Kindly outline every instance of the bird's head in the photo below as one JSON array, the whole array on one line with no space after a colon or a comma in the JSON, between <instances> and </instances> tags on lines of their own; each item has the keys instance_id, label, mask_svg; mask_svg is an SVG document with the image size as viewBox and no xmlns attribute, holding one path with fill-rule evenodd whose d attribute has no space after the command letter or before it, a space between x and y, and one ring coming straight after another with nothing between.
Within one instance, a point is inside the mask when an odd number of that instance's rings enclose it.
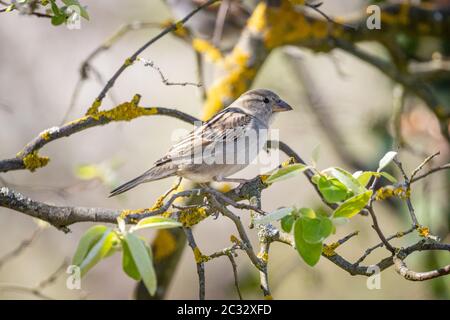
<instances>
[{"instance_id":1,"label":"bird's head","mask_svg":"<svg viewBox=\"0 0 450 320\"><path fill-rule=\"evenodd\" d=\"M247 92L240 96L236 102L238 102L238 106L242 107L245 111L258 117L261 116L265 116L270 117L273 113L293 110L291 106L280 98L278 95L271 91L266 89L254 89Z\"/></svg>"}]
</instances>

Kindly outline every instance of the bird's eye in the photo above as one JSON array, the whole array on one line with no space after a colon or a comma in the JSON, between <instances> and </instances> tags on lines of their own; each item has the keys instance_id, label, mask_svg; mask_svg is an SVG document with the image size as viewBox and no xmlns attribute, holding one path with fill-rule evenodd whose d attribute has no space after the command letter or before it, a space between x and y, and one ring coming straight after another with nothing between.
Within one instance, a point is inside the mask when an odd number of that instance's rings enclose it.
<instances>
[{"instance_id":1,"label":"bird's eye","mask_svg":"<svg viewBox=\"0 0 450 320\"><path fill-rule=\"evenodd\" d=\"M263 99L263 101L266 105L267 104L269 103L269 99L267 97Z\"/></svg>"}]
</instances>

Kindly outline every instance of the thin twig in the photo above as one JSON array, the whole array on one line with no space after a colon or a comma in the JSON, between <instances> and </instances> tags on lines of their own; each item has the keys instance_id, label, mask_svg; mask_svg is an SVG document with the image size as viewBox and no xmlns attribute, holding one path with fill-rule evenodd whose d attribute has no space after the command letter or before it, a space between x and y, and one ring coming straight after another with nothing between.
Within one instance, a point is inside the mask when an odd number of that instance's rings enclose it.
<instances>
[{"instance_id":1,"label":"thin twig","mask_svg":"<svg viewBox=\"0 0 450 320\"><path fill-rule=\"evenodd\" d=\"M385 243L381 242L376 245L367 249L363 255L354 263L355 266L359 266L361 262L363 262L374 250L378 248L383 247L384 244ZM412 227L406 231L402 232L399 232L390 236L385 239L388 241L389 241L395 238L399 238L412 232L417 229L414 227Z\"/></svg>"},{"instance_id":2,"label":"thin twig","mask_svg":"<svg viewBox=\"0 0 450 320\"><path fill-rule=\"evenodd\" d=\"M161 70L153 61L144 59L145 58L137 58L136 60L144 63L144 66L147 66L152 68L157 71L163 83L164 84L168 86L192 86L201 87L202 85L201 83L185 82L171 82L166 78Z\"/></svg>"},{"instance_id":3,"label":"thin twig","mask_svg":"<svg viewBox=\"0 0 450 320\"><path fill-rule=\"evenodd\" d=\"M356 30L358 29L354 26L337 22L319 8L322 6L323 2L315 3L317 4L310 3L307 1L305 1L304 6L312 9L312 10L316 12L324 18L330 23L330 27L333 25L341 26L347 28L354 29L352 30Z\"/></svg>"},{"instance_id":4,"label":"thin twig","mask_svg":"<svg viewBox=\"0 0 450 320\"><path fill-rule=\"evenodd\" d=\"M404 184L408 192L410 189L410 180L407 175L405 171L401 162L396 157L392 160L397 166L400 170L403 176L404 180ZM411 201L410 196L408 195L405 200L406 203L413 223L413 226L419 226L419 224L417 218L415 214L414 208ZM433 159L429 157L428 159L430 160Z\"/></svg>"},{"instance_id":5,"label":"thin twig","mask_svg":"<svg viewBox=\"0 0 450 320\"><path fill-rule=\"evenodd\" d=\"M185 233L188 243L192 250L196 261L198 277L199 277L199 297L200 301L205 299L205 276L204 263L202 259L197 255L201 254L199 249L195 241L191 228L188 228L184 227L183 229Z\"/></svg>"},{"instance_id":6,"label":"thin twig","mask_svg":"<svg viewBox=\"0 0 450 320\"><path fill-rule=\"evenodd\" d=\"M359 233L360 232L356 231L354 232L353 232L342 238L337 241L337 242L339 245L339 246L343 244L359 234Z\"/></svg>"},{"instance_id":7,"label":"thin twig","mask_svg":"<svg viewBox=\"0 0 450 320\"><path fill-rule=\"evenodd\" d=\"M238 278L237 267L235 260L232 253L230 252L229 252L226 254L229 259L232 266L234 278L234 282L236 290L240 300L243 300L243 298L240 290Z\"/></svg>"},{"instance_id":8,"label":"thin twig","mask_svg":"<svg viewBox=\"0 0 450 320\"><path fill-rule=\"evenodd\" d=\"M422 170L425 165L429 163L432 159L439 155L440 155L440 151L437 152L427 157L419 166L415 168L410 177L408 180L409 184L411 183L411 182L417 174L418 172Z\"/></svg>"},{"instance_id":9,"label":"thin twig","mask_svg":"<svg viewBox=\"0 0 450 320\"><path fill-rule=\"evenodd\" d=\"M208 198L214 208L218 210L226 217L233 221L238 231L239 235L242 240L242 248L247 254L254 266L259 270L261 270L261 264L260 260L256 255L253 249L253 247L248 237L244 227L238 216L237 216L229 210L216 199L215 196L211 196Z\"/></svg>"},{"instance_id":10,"label":"thin twig","mask_svg":"<svg viewBox=\"0 0 450 320\"><path fill-rule=\"evenodd\" d=\"M418 181L429 176L429 175L442 170L446 170L450 169L450 163L448 163L438 167L430 169L430 170L423 174L415 176L410 182L413 183Z\"/></svg>"},{"instance_id":11,"label":"thin twig","mask_svg":"<svg viewBox=\"0 0 450 320\"><path fill-rule=\"evenodd\" d=\"M382 242L388 250L392 253L396 252L395 251L395 248L388 242L380 228L376 215L371 205L368 207L368 211L372 219L373 224L372 226L374 230L375 230Z\"/></svg>"}]
</instances>

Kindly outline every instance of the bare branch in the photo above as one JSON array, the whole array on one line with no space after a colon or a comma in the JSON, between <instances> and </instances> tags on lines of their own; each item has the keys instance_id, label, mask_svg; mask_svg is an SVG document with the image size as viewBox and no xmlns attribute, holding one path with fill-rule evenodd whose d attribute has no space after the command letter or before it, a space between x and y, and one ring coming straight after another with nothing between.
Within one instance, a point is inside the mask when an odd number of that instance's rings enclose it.
<instances>
[{"instance_id":1,"label":"bare branch","mask_svg":"<svg viewBox=\"0 0 450 320\"><path fill-rule=\"evenodd\" d=\"M67 227L69 225L78 222L88 222L86 221L96 222L115 223L122 211L109 209L80 207L58 206L51 205L33 200L24 196L23 195L3 186L0 190L0 206L8 208L45 221L58 228L66 232L69 231Z\"/></svg>"},{"instance_id":2,"label":"bare branch","mask_svg":"<svg viewBox=\"0 0 450 320\"><path fill-rule=\"evenodd\" d=\"M185 82L171 82L166 78L161 70L154 62L154 61L143 59L145 58L137 58L136 60L140 61L144 63L144 66L147 66L152 68L157 71L163 83L164 84L168 86L192 86L201 87L202 85L201 83Z\"/></svg>"},{"instance_id":3,"label":"bare branch","mask_svg":"<svg viewBox=\"0 0 450 320\"><path fill-rule=\"evenodd\" d=\"M381 242L376 245L367 249L365 252L354 264L357 266L366 259L367 256L369 255L376 249L384 246L384 244L385 243ZM387 241L389 241L395 238L399 238L412 232L417 229L415 228L417 227L413 227L403 232L399 232L386 238Z\"/></svg>"},{"instance_id":4,"label":"bare branch","mask_svg":"<svg viewBox=\"0 0 450 320\"><path fill-rule=\"evenodd\" d=\"M423 281L433 279L441 276L450 274L450 265L445 266L431 271L423 272L417 272L409 269L404 261L397 256L394 256L393 258L396 272L406 279L412 281Z\"/></svg>"},{"instance_id":5,"label":"bare branch","mask_svg":"<svg viewBox=\"0 0 450 320\"><path fill-rule=\"evenodd\" d=\"M410 191L410 180L404 171L402 163L396 157L392 160L397 166L400 170L404 178L404 184L408 193L409 189ZM419 224L410 198L408 194L405 200L413 223L413 226L419 226ZM426 159L430 159L428 161L432 159L432 157L430 157ZM412 176L416 173L419 169L418 170L414 172Z\"/></svg>"},{"instance_id":6,"label":"bare branch","mask_svg":"<svg viewBox=\"0 0 450 320\"><path fill-rule=\"evenodd\" d=\"M395 252L395 248L388 242L380 228L376 215L372 207L370 206L369 205L368 210L370 215L372 219L373 224L372 226L374 230L375 230L382 242L388 250L392 252L393 253Z\"/></svg>"},{"instance_id":7,"label":"bare branch","mask_svg":"<svg viewBox=\"0 0 450 320\"><path fill-rule=\"evenodd\" d=\"M417 173L423 169L423 167L432 161L436 156L440 155L440 153L439 151L427 157L420 165L415 168L411 175L409 179L408 180L410 185L411 182L417 174Z\"/></svg>"},{"instance_id":8,"label":"bare branch","mask_svg":"<svg viewBox=\"0 0 450 320\"><path fill-rule=\"evenodd\" d=\"M218 201L213 195L208 198L211 203L212 207L216 209L222 213L226 217L233 221L238 231L239 235L242 240L242 248L247 254L254 266L260 271L262 266L260 260L256 255L253 249L253 247L248 237L244 227L238 216L233 213Z\"/></svg>"},{"instance_id":9,"label":"bare branch","mask_svg":"<svg viewBox=\"0 0 450 320\"><path fill-rule=\"evenodd\" d=\"M262 261L263 266L260 270L260 283L264 296L265 299L271 300L273 298L272 297L269 284L267 262L269 258L269 252L271 241L266 241L268 242L261 242L260 245L260 251L258 255Z\"/></svg>"},{"instance_id":10,"label":"bare branch","mask_svg":"<svg viewBox=\"0 0 450 320\"><path fill-rule=\"evenodd\" d=\"M90 128L105 125L112 122L119 121L127 121L142 116L147 116L162 115L172 117L189 123L193 123L199 119L178 110L159 107L147 108L135 106L134 112L128 115L119 113L130 106L129 103L123 103L113 109L94 115L89 115L77 120L68 123L60 127L55 127L45 130L31 141L19 152L15 158L0 160L0 172L5 172L15 170L27 169L26 161L28 156L34 159L39 156L35 153L49 143L62 138L67 137ZM28 169L33 170L37 169L39 165L29 167ZM46 162L40 165L46 165Z\"/></svg>"},{"instance_id":11,"label":"bare branch","mask_svg":"<svg viewBox=\"0 0 450 320\"><path fill-rule=\"evenodd\" d=\"M442 170L446 170L450 169L450 163L448 163L441 166L434 168L431 169L427 172L423 174L415 176L412 180L411 178L411 183L417 182L418 181L434 173Z\"/></svg>"},{"instance_id":12,"label":"bare branch","mask_svg":"<svg viewBox=\"0 0 450 320\"><path fill-rule=\"evenodd\" d=\"M193 236L193 234L191 228L183 228L189 245L191 248L193 252L197 267L197 271L199 279L199 297L200 301L205 299L205 277L204 262L201 255L201 252L198 247Z\"/></svg>"},{"instance_id":13,"label":"bare branch","mask_svg":"<svg viewBox=\"0 0 450 320\"><path fill-rule=\"evenodd\" d=\"M373 273L368 271L370 266L362 266L351 263L343 257L334 251L330 253L322 253L323 257L329 260L342 269L353 275L371 276ZM422 240L406 248L402 248L398 250L397 255L403 259L415 252L420 251L429 251L433 250L450 251L450 244L444 244L435 242L429 243ZM394 265L394 255L382 259L375 265L382 271ZM295 243L293 237L288 234L280 233L280 236L273 240L285 244L295 248ZM334 247L331 245L323 245L329 247Z\"/></svg>"},{"instance_id":14,"label":"bare branch","mask_svg":"<svg viewBox=\"0 0 450 320\"><path fill-rule=\"evenodd\" d=\"M240 300L244 299L242 297L242 296L239 285L237 269L237 265L234 258L232 253L230 251L228 254L227 252L227 257L228 257L232 266L234 278L235 287Z\"/></svg>"}]
</instances>

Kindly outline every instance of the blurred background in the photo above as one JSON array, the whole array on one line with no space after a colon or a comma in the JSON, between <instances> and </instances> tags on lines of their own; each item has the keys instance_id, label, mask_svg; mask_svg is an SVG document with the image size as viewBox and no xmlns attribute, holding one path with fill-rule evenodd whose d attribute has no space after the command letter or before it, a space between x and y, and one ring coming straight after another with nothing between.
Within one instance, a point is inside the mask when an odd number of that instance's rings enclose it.
<instances>
[{"instance_id":1,"label":"blurred background","mask_svg":"<svg viewBox=\"0 0 450 320\"><path fill-rule=\"evenodd\" d=\"M252 87L272 89L295 108L293 112L279 116L272 127L280 129L280 139L288 144L308 162L318 153L317 168L339 166L353 172L362 167L376 169L378 160L393 147L392 114L401 89L375 68L339 50L323 53L314 53L306 49L287 47L272 51ZM82 20L81 29L75 30L53 26L44 19L16 13L0 14L0 159L12 157L31 139L45 129L61 124L64 118L72 120L83 115L102 87L94 76L82 86L72 108L68 111L79 76L80 66L87 56L122 25L133 21L162 22L178 14L162 1L129 0L85 1L91 21ZM0 182L34 199L52 204L124 209L148 207L174 183L171 179L143 185L122 197L107 199L112 187L145 171L170 147L172 131L179 128L190 129L190 126L175 119L160 117L144 117L125 123L115 123L91 129L49 144L40 153L51 158L51 164L34 172L18 171L0 174ZM391 268L381 274L381 290L367 290L365 277L351 276L324 258L312 269L302 261L295 250L280 244L273 244L269 266L272 291L274 299L450 299L450 277L444 277L422 283L405 281ZM81 235L91 224L81 223L72 226L69 235L50 227L45 228L22 253L0 266L0 282L32 287L50 275L67 258L71 258ZM203 102L199 89L191 86L165 86L155 70L136 63L120 77L101 107L110 108L140 92L142 105L175 108L200 117ZM409 143L399 153L408 173L428 155L440 150L441 155L432 162L435 166L449 161L449 144L441 135L436 117L411 93L405 95L404 112L401 117L402 133ZM63 274L44 291L48 296L59 299L131 299L136 283L122 272L120 255L114 255L93 268L82 281L82 290L68 290L65 284L67 275ZM412 198L420 221L448 243L450 238L449 174L444 171L414 185ZM173 35L167 35L141 55L154 62L171 82L197 82L195 55L191 47ZM268 212L284 205L319 208L320 200L305 178L300 176L274 185L263 193L263 206ZM108 79L128 55L157 33L158 28L131 31L108 50L98 55L92 62L102 79ZM0 207L0 258L33 234L40 225L30 217ZM339 228L331 240L338 239L357 229L360 234L337 251L353 262L369 247L379 242L367 217L357 216L348 224ZM194 228L197 244L206 255L228 246L230 234L237 234L229 220L220 217L216 220L209 218ZM236 299L231 266L225 257L206 263L206 298L211 299ZM167 297L171 299L197 299L198 283L195 262L191 251L185 249ZM390 203L377 204L379 220L386 234L408 229L411 224L403 203L395 199ZM239 278L244 298L260 298L258 275L243 253L237 258ZM369 2L356 0L336 1L326 0L321 10L332 16L347 17L364 14ZM416 253L408 258L408 264L419 271L450 263L449 253ZM0 299L33 299L37 297L25 292L0 291ZM387 58L387 51L377 43L362 43L363 47L379 57ZM442 54L441 47L425 39L416 47L427 48L425 55ZM208 86L217 74L214 67L206 62L205 75ZM367 260L373 264L387 254L382 248ZM419 239L413 234L397 242L399 246ZM248 169L238 176L250 178L255 173ZM248 214L240 212L243 222L249 223ZM155 235L147 230L141 234L150 239ZM448 93L448 81L441 90Z\"/></svg>"}]
</instances>

